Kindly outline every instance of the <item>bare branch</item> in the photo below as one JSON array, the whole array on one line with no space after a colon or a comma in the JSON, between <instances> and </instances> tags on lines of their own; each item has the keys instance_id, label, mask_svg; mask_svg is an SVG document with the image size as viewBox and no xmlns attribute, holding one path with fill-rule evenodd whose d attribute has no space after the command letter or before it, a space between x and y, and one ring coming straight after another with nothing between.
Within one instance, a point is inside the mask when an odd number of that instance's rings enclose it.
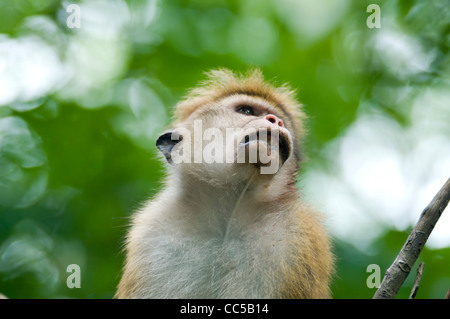
<instances>
[{"instance_id":1,"label":"bare branch","mask_svg":"<svg viewBox=\"0 0 450 319\"><path fill-rule=\"evenodd\" d=\"M416 278L410 295L409 299L414 299L417 293L419 286L421 278L422 278L424 266L426 264L423 262L421 262L418 268Z\"/></svg>"},{"instance_id":2,"label":"bare branch","mask_svg":"<svg viewBox=\"0 0 450 319\"><path fill-rule=\"evenodd\" d=\"M450 178L447 181L430 203L423 211L416 225L410 234L391 267L387 271L380 286L373 297L375 299L390 299L395 298L399 290L412 268L427 240L448 203L450 199Z\"/></svg>"}]
</instances>

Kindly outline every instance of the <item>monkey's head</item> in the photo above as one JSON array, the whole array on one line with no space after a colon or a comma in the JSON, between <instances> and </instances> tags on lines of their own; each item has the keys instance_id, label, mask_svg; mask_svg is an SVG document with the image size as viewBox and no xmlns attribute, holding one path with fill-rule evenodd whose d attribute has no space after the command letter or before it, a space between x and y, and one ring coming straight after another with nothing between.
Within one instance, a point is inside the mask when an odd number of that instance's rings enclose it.
<instances>
[{"instance_id":1,"label":"monkey's head","mask_svg":"<svg viewBox=\"0 0 450 319\"><path fill-rule=\"evenodd\" d=\"M264 82L261 72L256 70L244 76L235 76L231 71L221 69L209 72L207 81L192 90L185 99L177 105L175 113L176 120L171 129L163 133L157 140L157 146L167 160L174 168L191 173L193 177L222 183L251 174L257 168L262 175L275 175L282 170L291 174L297 171L300 159L299 140L304 132L301 120L304 116L291 91L286 86L276 87Z\"/></svg>"}]
</instances>

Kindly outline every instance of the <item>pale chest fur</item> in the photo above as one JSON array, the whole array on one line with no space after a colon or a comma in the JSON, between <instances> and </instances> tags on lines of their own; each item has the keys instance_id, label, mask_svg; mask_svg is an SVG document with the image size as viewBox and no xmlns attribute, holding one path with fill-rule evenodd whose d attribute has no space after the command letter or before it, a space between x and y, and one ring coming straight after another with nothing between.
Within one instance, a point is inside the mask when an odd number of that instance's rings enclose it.
<instances>
[{"instance_id":1,"label":"pale chest fur","mask_svg":"<svg viewBox=\"0 0 450 319\"><path fill-rule=\"evenodd\" d=\"M216 230L221 226L204 223L198 223L199 228L185 228L183 220L171 221L166 220L156 223L154 219L152 225L140 234L144 258L140 258L140 271L147 286L140 292L147 298L272 298L279 297L279 278L275 275L282 270L284 260L288 259L286 241L284 237L287 232L285 228L286 223L280 222L278 216L269 216L255 223L252 228L232 229L225 240L222 232Z\"/></svg>"}]
</instances>

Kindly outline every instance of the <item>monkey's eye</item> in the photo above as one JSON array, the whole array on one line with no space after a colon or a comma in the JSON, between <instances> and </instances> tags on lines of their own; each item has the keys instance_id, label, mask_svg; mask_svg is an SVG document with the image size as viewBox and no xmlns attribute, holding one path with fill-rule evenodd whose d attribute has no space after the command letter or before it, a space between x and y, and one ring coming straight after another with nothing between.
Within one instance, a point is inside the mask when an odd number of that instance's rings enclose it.
<instances>
[{"instance_id":1,"label":"monkey's eye","mask_svg":"<svg viewBox=\"0 0 450 319\"><path fill-rule=\"evenodd\" d=\"M253 116L256 115L255 109L253 107L246 105L241 105L236 108L236 112L241 113L245 115L249 115Z\"/></svg>"}]
</instances>

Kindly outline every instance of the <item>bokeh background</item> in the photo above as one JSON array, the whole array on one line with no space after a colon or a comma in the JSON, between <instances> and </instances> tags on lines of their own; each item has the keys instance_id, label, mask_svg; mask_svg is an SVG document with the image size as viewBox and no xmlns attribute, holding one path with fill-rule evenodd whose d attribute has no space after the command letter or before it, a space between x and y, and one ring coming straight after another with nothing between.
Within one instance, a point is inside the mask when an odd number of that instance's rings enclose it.
<instances>
[{"instance_id":1,"label":"bokeh background","mask_svg":"<svg viewBox=\"0 0 450 319\"><path fill-rule=\"evenodd\" d=\"M225 67L241 72L253 66L261 67L267 79L279 84L287 82L295 88L308 116L308 134L304 147L308 160L303 166L299 183L304 198L324 212L333 237L338 269L332 288L335 298L371 298L375 291L366 285L368 264L378 264L383 275L396 256L421 212L450 175L450 2L446 0L393 0L389 1L335 0L204 0L102 0L80 1L39 0L0 0L0 291L11 298L109 298L113 296L123 261L122 243L129 217L136 208L160 188L164 170L156 156L155 139L170 121L174 104L192 87L204 78L204 72L212 68ZM447 208L418 260L426 263L417 298L443 298L450 286L450 212ZM66 284L68 264L78 264L81 268L81 288L69 289ZM368 28L366 7L373 2L381 7L381 28ZM78 4L81 11L80 28L69 28L72 11L66 12L71 4ZM397 297L408 298L417 264Z\"/></svg>"}]
</instances>

